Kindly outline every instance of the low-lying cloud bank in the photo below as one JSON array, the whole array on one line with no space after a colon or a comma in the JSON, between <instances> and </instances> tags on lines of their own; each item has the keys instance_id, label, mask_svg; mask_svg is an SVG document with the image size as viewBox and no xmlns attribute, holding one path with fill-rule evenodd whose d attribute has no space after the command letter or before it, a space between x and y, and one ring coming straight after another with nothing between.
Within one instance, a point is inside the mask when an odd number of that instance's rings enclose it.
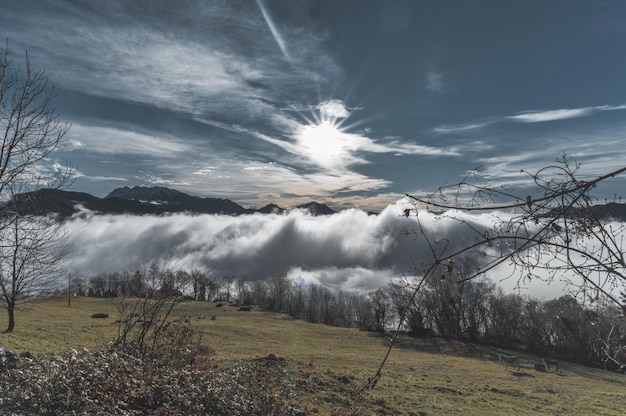
<instances>
[{"instance_id":1,"label":"low-lying cloud bank","mask_svg":"<svg viewBox=\"0 0 626 416\"><path fill-rule=\"evenodd\" d=\"M266 278L281 274L321 284L334 290L363 291L375 289L398 277L411 272L412 266L433 259L425 239L406 232L417 228L416 218L402 215L406 206L400 202L389 206L377 216L369 216L361 210L347 210L331 216L314 217L302 211L293 211L286 215L249 215L237 217L210 215L192 215L178 214L166 216L84 215L72 219L68 224L69 241L73 251L73 271L86 277L102 272L129 271L159 259L165 261L173 268L198 269L209 272L215 277L230 275L250 280ZM432 241L438 240L437 249L461 247L475 238L465 226L456 221L439 221L429 212L420 212L420 221ZM490 225L492 219L488 216L473 216L471 220L480 228Z\"/></svg>"}]
</instances>

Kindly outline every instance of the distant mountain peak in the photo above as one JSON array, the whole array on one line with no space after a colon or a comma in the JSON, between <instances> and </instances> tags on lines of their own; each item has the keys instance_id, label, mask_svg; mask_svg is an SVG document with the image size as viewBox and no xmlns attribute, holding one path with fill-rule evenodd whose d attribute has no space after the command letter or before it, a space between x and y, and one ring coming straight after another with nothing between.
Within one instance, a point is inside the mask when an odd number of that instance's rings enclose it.
<instances>
[{"instance_id":1,"label":"distant mountain peak","mask_svg":"<svg viewBox=\"0 0 626 416\"><path fill-rule=\"evenodd\" d=\"M331 215L335 214L336 212L324 204L313 201L311 202L299 205L295 208L300 209L307 210L310 214L314 216Z\"/></svg>"},{"instance_id":2,"label":"distant mountain peak","mask_svg":"<svg viewBox=\"0 0 626 416\"><path fill-rule=\"evenodd\" d=\"M152 187L134 186L132 189L127 186L121 188L117 188L110 192L105 198L118 198L130 200L161 201L171 201L179 198L192 197L188 195L176 190L164 187Z\"/></svg>"},{"instance_id":3,"label":"distant mountain peak","mask_svg":"<svg viewBox=\"0 0 626 416\"><path fill-rule=\"evenodd\" d=\"M257 210L257 212L265 214L281 214L285 212L285 209L284 209L273 203L270 203Z\"/></svg>"}]
</instances>

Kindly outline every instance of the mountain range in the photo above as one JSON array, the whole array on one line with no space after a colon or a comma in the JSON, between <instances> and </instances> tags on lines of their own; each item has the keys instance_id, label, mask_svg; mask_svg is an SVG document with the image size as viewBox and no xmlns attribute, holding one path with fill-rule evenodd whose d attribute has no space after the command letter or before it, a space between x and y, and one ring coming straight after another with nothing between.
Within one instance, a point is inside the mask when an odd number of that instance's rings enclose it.
<instances>
[{"instance_id":1,"label":"mountain range","mask_svg":"<svg viewBox=\"0 0 626 416\"><path fill-rule=\"evenodd\" d=\"M271 214L282 214L288 210L274 204L269 204L259 209L246 208L228 199L192 196L176 190L164 187L149 187L136 186L115 189L103 198L97 197L87 193L50 189L43 189L30 193L19 194L15 198L15 204L20 207L20 212L35 214L55 213L64 219L84 209L103 214L133 214L137 215L152 214L160 214L184 212L202 214L218 214L235 216L239 215L256 213ZM312 216L331 215L337 212L323 204L313 201L296 207L296 209L307 210Z\"/></svg>"},{"instance_id":2,"label":"mountain range","mask_svg":"<svg viewBox=\"0 0 626 416\"><path fill-rule=\"evenodd\" d=\"M131 188L126 186L121 188L116 188L103 198L96 197L88 193L49 189L42 189L34 192L20 194L15 197L11 209L30 214L43 214L54 213L63 218L69 217L84 209L101 214L115 214L154 215L185 212L196 214L217 214L234 216L257 213L266 214L282 214L289 210L272 203L258 209L246 208L228 199L194 196L172 189L164 187L149 187L135 186ZM626 204L612 203L592 206L594 213L599 217L610 217L618 221L626 222ZM293 208L308 211L312 216L331 215L337 212L324 204L313 201Z\"/></svg>"}]
</instances>

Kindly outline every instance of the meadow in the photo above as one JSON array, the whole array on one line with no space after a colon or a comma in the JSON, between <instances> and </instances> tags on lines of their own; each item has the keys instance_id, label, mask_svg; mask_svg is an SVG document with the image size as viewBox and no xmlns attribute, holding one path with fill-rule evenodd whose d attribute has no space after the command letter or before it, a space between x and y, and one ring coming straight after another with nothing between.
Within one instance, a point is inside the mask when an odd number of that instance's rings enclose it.
<instances>
[{"instance_id":1,"label":"meadow","mask_svg":"<svg viewBox=\"0 0 626 416\"><path fill-rule=\"evenodd\" d=\"M626 406L626 378L620 374L561 361L559 372L537 372L533 365L542 361L540 357L438 337L422 338L401 337L386 363L376 387L357 394L375 373L388 348L389 340L374 333L310 323L293 319L284 314L266 312L254 307L251 311L240 311L237 306L224 303L184 301L174 311L170 319L189 320L190 326L203 333L202 340L216 352L208 358L216 368L227 368L242 360L258 360L270 357L281 361L283 371L293 391L293 404L310 414L465 415L622 415ZM18 308L16 330L10 334L0 333L0 345L16 353L27 351L36 356L63 353L73 348L78 350L104 348L117 334L115 299L73 297L68 307L68 299L60 297L20 304ZM505 367L496 359L499 352L519 354L522 368ZM103 319L91 318L94 313L107 313L110 317ZM6 317L0 314L0 328L6 324Z\"/></svg>"}]
</instances>

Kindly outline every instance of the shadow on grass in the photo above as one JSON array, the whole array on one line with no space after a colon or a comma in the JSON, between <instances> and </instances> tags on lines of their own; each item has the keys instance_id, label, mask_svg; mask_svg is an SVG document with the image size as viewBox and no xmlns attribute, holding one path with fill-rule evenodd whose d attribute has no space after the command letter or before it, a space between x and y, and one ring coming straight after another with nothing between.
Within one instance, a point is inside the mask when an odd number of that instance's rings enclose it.
<instances>
[{"instance_id":1,"label":"shadow on grass","mask_svg":"<svg viewBox=\"0 0 626 416\"><path fill-rule=\"evenodd\" d=\"M396 339L395 348L404 349L415 350L428 353L437 353L456 356L478 358L489 361L498 360L497 354L501 349L490 345L474 343L470 341L451 337L435 336L413 336L403 333ZM384 339L379 333L373 333L373 336Z\"/></svg>"},{"instance_id":2,"label":"shadow on grass","mask_svg":"<svg viewBox=\"0 0 626 416\"><path fill-rule=\"evenodd\" d=\"M601 368L597 368L581 366L571 366L563 365L563 366L569 375L584 377L588 379L596 380L599 382L608 383L616 385L622 385L626 384L626 377L619 373L608 370L605 370ZM565 376L564 371L561 369L557 375L561 376Z\"/></svg>"},{"instance_id":3,"label":"shadow on grass","mask_svg":"<svg viewBox=\"0 0 626 416\"><path fill-rule=\"evenodd\" d=\"M511 374L515 376L516 377L524 377L535 378L535 376L529 373L527 373L523 371L511 371Z\"/></svg>"}]
</instances>

